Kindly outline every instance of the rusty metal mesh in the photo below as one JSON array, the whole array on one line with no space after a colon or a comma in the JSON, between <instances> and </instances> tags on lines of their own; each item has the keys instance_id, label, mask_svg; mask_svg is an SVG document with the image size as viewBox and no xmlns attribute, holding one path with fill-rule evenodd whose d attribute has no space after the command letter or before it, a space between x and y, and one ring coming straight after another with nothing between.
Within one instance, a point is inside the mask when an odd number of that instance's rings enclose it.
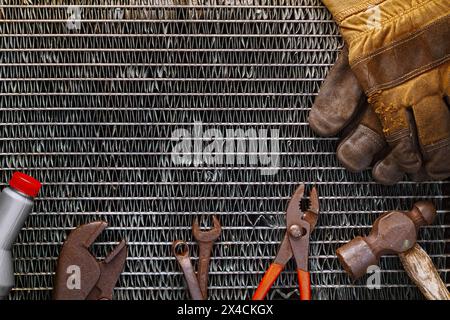
<instances>
[{"instance_id":1,"label":"rusty metal mesh","mask_svg":"<svg viewBox=\"0 0 450 320\"><path fill-rule=\"evenodd\" d=\"M246 0L204 1L200 0L68 1L2 0L0 8L0 147L1 181L5 183L14 170L22 170L45 182L41 194L14 247L16 283L11 299L50 299L56 261L62 241L74 226L97 219L105 219L111 225L93 248L95 255L104 256L121 237L129 241L129 258L115 292L116 299L179 299L187 297L182 276L171 253L170 244L175 239L189 240L195 258L197 250L190 231L193 217L218 214L223 226L223 234L215 247L210 276L210 299L238 299L249 298L275 254L284 232L284 211L289 197L299 182L316 183L321 197L321 219L312 237L310 260L314 299L409 299L422 297L402 269L397 257L382 258L381 289L368 290L365 279L352 283L336 261L335 249L356 235L367 233L374 219L383 211L396 208L409 209L414 201L424 198L434 200L440 210L436 225L424 228L421 234L421 243L431 256L444 277L447 273L445 246L448 241L448 225L444 225L443 183L420 183L404 182L392 187L384 187L373 182L368 171L358 174L346 172L335 158L336 138L317 138L307 126L308 110L342 43L336 26L319 0L280 1ZM275 175L264 175L259 167L245 158L243 163L174 163L171 157L176 141L172 138L176 128L191 131L201 121L202 130L278 130L279 164ZM269 298L295 298L298 294L294 266L290 264L275 285Z\"/></svg>"}]
</instances>

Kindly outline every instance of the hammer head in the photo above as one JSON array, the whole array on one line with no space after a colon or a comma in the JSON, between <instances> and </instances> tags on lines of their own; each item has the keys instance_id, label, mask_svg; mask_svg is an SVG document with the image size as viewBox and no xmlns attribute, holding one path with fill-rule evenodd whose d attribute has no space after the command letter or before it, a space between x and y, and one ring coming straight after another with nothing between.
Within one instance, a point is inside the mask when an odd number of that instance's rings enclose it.
<instances>
[{"instance_id":1,"label":"hammer head","mask_svg":"<svg viewBox=\"0 0 450 320\"><path fill-rule=\"evenodd\" d=\"M380 256L386 254L396 254L404 252L412 248L416 244L418 230L420 226L432 223L436 215L436 210L434 206L431 202L417 202L410 212L394 211L385 213L376 220L368 237L357 237L343 246L337 249L336 253L339 260L345 270L352 278L357 279L365 274L369 266L378 264Z\"/></svg>"}]
</instances>

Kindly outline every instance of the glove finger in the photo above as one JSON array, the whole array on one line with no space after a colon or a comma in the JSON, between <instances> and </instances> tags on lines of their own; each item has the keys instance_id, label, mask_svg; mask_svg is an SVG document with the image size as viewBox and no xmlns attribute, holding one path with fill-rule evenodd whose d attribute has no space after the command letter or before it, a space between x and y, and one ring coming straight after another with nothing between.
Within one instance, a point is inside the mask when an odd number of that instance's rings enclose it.
<instances>
[{"instance_id":1,"label":"glove finger","mask_svg":"<svg viewBox=\"0 0 450 320\"><path fill-rule=\"evenodd\" d=\"M420 182L433 180L428 174L423 166L417 173L411 174L408 175L411 181Z\"/></svg>"},{"instance_id":2,"label":"glove finger","mask_svg":"<svg viewBox=\"0 0 450 320\"><path fill-rule=\"evenodd\" d=\"M400 108L397 112L395 118L399 119L403 119L407 126L396 130L386 136L386 140L391 148L389 155L384 159L376 163L373 169L373 177L382 184L393 184L403 179L404 173L413 174L417 173L422 168L422 158L415 138L416 136L416 132L412 113L407 108Z\"/></svg>"},{"instance_id":3,"label":"glove finger","mask_svg":"<svg viewBox=\"0 0 450 320\"><path fill-rule=\"evenodd\" d=\"M402 180L405 174L399 165L397 160L392 152L391 152L382 160L376 163L372 170L372 175L375 180L380 183L386 185L391 185L396 183Z\"/></svg>"},{"instance_id":4,"label":"glove finger","mask_svg":"<svg viewBox=\"0 0 450 320\"><path fill-rule=\"evenodd\" d=\"M448 158L450 155L450 110L443 97L437 95L435 96L429 96L423 99L413 107L414 115L417 127L418 137L422 150L426 171L431 178L438 180L442 180L450 176L450 162Z\"/></svg>"},{"instance_id":5,"label":"glove finger","mask_svg":"<svg viewBox=\"0 0 450 320\"><path fill-rule=\"evenodd\" d=\"M335 135L341 131L345 127L346 127L356 114L359 108L365 100L365 96L363 91L351 69L348 60L348 50L345 48L325 80L321 88L309 115L309 124L313 131L322 136L326 137Z\"/></svg>"},{"instance_id":6,"label":"glove finger","mask_svg":"<svg viewBox=\"0 0 450 320\"><path fill-rule=\"evenodd\" d=\"M344 167L353 172L361 171L368 168L372 163L375 157L380 153L387 148L387 144L384 138L381 125L375 113L366 103L364 107L364 112L358 125L342 140L337 149L337 156Z\"/></svg>"}]
</instances>

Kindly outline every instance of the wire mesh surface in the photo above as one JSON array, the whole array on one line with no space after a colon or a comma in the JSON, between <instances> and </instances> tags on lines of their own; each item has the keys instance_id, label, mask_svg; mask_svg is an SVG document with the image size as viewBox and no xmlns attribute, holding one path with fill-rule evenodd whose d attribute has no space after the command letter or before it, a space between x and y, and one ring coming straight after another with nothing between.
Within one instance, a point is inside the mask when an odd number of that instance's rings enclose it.
<instances>
[{"instance_id":1,"label":"wire mesh surface","mask_svg":"<svg viewBox=\"0 0 450 320\"><path fill-rule=\"evenodd\" d=\"M359 234L366 234L377 216L387 209L409 209L417 199L432 199L440 210L436 224L421 230L421 244L432 257L443 278L448 274L445 249L449 226L445 225L442 188L445 183L420 183L404 182L392 187L384 187L373 182L369 171L358 174L349 173L340 166L334 153L337 143L336 138L317 138L307 126L308 112L323 80L336 58L342 44L337 27L319 0L275 1L240 0L212 1L192 0L68 1L0 0L0 32L1 182L6 183L14 170L27 172L44 183L42 190L14 248L16 284L10 299L50 299L56 261L62 242L73 227L99 218L108 221L110 228L103 233L92 249L101 258L123 237L129 244L129 259L115 291L115 299L187 299L182 275L171 253L171 242L178 238L190 242L194 262L198 252L189 228L197 215L207 224L209 215L218 214L223 227L222 236L215 247L211 264L210 299L241 299L250 297L275 254L284 232L284 211L290 196L300 182L315 183L320 193L321 217L311 239L310 264L314 299L403 299L422 298L393 256L381 260L381 289L367 289L365 278L353 283L342 270L335 256L336 248ZM234 160L207 162L203 156L211 137L196 136L195 132L206 133L210 129L228 142L227 132L257 133L248 141L248 149L233 149ZM274 299L298 297L297 282L293 264L289 264L268 295ZM177 163L173 158L179 132L191 134L192 152L201 156ZM251 141L269 145L273 167L252 159ZM193 147L196 141L202 143L200 149Z\"/></svg>"}]
</instances>

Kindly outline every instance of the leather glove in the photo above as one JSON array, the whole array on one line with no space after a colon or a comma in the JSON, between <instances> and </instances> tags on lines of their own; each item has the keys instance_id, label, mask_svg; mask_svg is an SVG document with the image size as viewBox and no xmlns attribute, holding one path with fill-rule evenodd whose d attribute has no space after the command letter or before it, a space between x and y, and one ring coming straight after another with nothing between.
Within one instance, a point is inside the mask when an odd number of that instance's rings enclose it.
<instances>
[{"instance_id":1,"label":"leather glove","mask_svg":"<svg viewBox=\"0 0 450 320\"><path fill-rule=\"evenodd\" d=\"M343 137L337 148L337 156L342 165L350 171L358 172L366 169L376 161L382 159L388 154L389 148L384 136L381 124L374 111L369 105L363 90L352 71L348 62L348 50L345 46L338 59L322 85L309 115L309 123L314 132L324 137L334 136L340 133ZM393 169L388 166L386 170L380 169L372 174L376 181L398 181L404 176L404 172L394 169L398 167L395 163ZM421 181L429 179L423 167L418 173L408 175L414 181Z\"/></svg>"},{"instance_id":2,"label":"leather glove","mask_svg":"<svg viewBox=\"0 0 450 320\"><path fill-rule=\"evenodd\" d=\"M329 73L320 90L309 115L309 123L314 132L322 136L329 137L342 133L343 139L337 147L337 156L341 163L350 171L357 172L368 168L379 155L386 152L388 147L383 134L381 125L374 111L368 106L367 99L358 81L352 71L348 62L348 50L345 46L337 61Z\"/></svg>"},{"instance_id":3,"label":"leather glove","mask_svg":"<svg viewBox=\"0 0 450 320\"><path fill-rule=\"evenodd\" d=\"M381 122L384 135L390 148L390 153L373 167L373 175L379 181L386 184L397 183L402 177L404 172L418 175L423 167L428 176L434 179L444 179L450 176L450 113L449 108L450 56L449 27L450 0L323 0L340 26L342 34L349 48L349 63L368 100Z\"/></svg>"}]
</instances>

